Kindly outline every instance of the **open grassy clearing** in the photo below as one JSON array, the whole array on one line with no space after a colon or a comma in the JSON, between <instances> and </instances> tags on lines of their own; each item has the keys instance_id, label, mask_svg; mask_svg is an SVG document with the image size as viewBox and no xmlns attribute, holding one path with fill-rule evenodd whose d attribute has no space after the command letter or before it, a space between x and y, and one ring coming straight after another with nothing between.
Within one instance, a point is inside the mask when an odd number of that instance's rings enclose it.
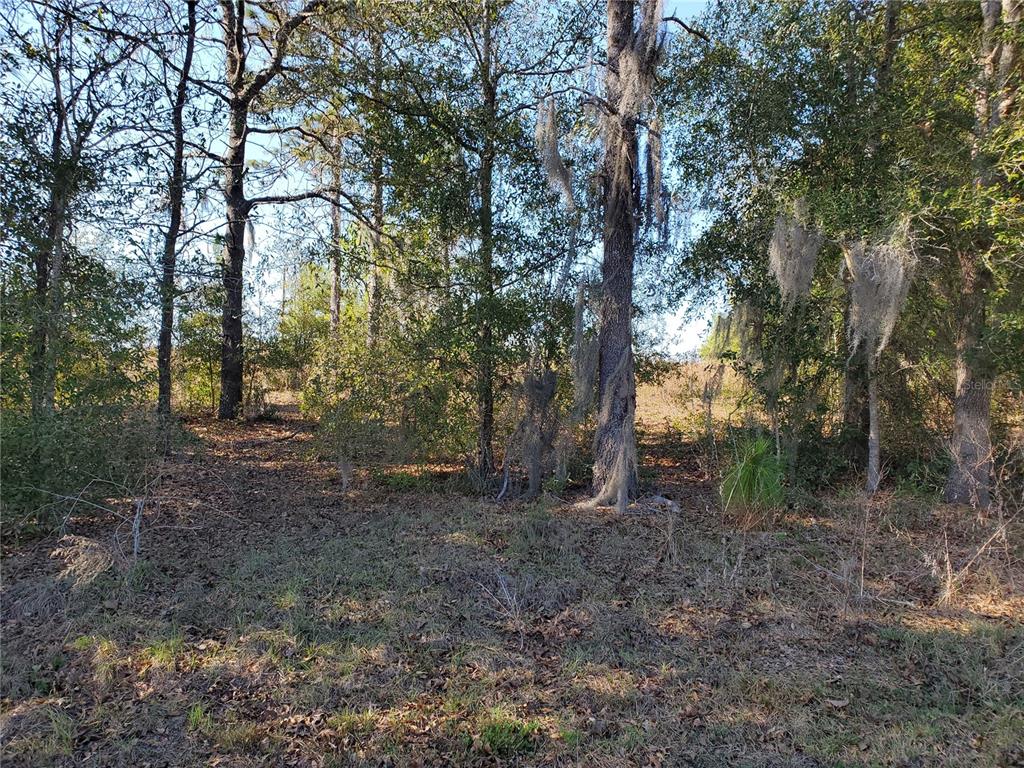
<instances>
[{"instance_id":1,"label":"open grassy clearing","mask_svg":"<svg viewBox=\"0 0 1024 768\"><path fill-rule=\"evenodd\" d=\"M43 540L4 553L3 754L5 766L238 766L655 765L1013 765L1024 759L1024 609L1019 528L974 561L950 606L940 607L947 544L952 567L967 562L994 526L922 498L831 499L814 509L791 510L771 530L743 534L724 524L693 450L650 433L646 480L658 494L679 502L679 511L657 500L640 503L625 517L608 510L581 510L551 496L531 505L487 503L397 475L378 472L355 490L343 492L333 465L309 460L309 427L289 420L244 426L195 422L189 428L199 439L169 461L145 513L140 559L131 562L129 531L90 512L69 521L70 541Z\"/></svg>"}]
</instances>

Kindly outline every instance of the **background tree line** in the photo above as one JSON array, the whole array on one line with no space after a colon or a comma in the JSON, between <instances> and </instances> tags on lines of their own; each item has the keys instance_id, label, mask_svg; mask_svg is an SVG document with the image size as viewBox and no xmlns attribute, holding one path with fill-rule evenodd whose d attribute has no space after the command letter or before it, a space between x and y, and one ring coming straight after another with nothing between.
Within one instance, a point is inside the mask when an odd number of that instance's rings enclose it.
<instances>
[{"instance_id":1,"label":"background tree line","mask_svg":"<svg viewBox=\"0 0 1024 768\"><path fill-rule=\"evenodd\" d=\"M642 330L646 319L683 301L729 299L708 351L740 370L759 416L743 433L764 431L789 489L810 488L864 473L872 492L895 473L941 488L948 500L987 508L994 491L1018 484L1023 357L1020 65L1020 1L926 3L895 0L715 1L693 22L655 1L527 3L510 0L449 0L433 3L221 0L146 5L92 0L30 0L4 8L2 96L4 505L28 515L95 484L142 482L143 457L162 446L172 411L215 408L219 419L266 415L270 389L298 389L304 412L320 422L323 450L344 467L381 458L461 458L475 490L500 496L586 482L595 501L624 506L639 493L635 424L636 377L659 369Z\"/></svg>"}]
</instances>

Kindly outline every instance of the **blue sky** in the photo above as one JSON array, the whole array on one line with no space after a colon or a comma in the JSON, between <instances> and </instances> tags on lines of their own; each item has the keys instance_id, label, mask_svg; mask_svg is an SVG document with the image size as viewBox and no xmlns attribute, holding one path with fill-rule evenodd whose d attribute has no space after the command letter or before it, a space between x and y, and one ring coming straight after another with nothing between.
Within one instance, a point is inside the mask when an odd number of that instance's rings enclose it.
<instances>
[{"instance_id":1,"label":"blue sky","mask_svg":"<svg viewBox=\"0 0 1024 768\"><path fill-rule=\"evenodd\" d=\"M703 10L707 4L707 0L666 0L665 6L667 13L683 16L689 16L697 13Z\"/></svg>"}]
</instances>

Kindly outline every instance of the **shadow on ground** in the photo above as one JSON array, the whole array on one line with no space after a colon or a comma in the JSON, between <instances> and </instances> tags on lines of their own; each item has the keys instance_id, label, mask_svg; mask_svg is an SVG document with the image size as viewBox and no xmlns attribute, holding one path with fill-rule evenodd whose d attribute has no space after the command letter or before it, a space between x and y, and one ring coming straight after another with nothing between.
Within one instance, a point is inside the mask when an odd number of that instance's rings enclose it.
<instances>
[{"instance_id":1,"label":"shadow on ground","mask_svg":"<svg viewBox=\"0 0 1024 768\"><path fill-rule=\"evenodd\" d=\"M77 538L40 542L6 557L3 592L3 764L56 766L404 766L501 765L656 766L1009 765L1020 759L1024 734L1024 633L1021 628L1020 553L1007 548L978 564L953 608L939 609L936 530L953 531L954 558L986 536L952 511L918 500L892 499L867 511L855 500L835 500L813 516L792 514L771 531L743 534L722 526L708 488L685 451L652 462L659 490L680 502L681 510L651 505L624 517L607 510L578 510L557 500L499 505L428 489L397 492L379 484L344 492L331 464L309 460L309 427L289 420L243 427L197 422L190 428L203 441L170 461L145 515L140 559L125 557L117 521L83 516L69 524Z\"/></svg>"}]
</instances>

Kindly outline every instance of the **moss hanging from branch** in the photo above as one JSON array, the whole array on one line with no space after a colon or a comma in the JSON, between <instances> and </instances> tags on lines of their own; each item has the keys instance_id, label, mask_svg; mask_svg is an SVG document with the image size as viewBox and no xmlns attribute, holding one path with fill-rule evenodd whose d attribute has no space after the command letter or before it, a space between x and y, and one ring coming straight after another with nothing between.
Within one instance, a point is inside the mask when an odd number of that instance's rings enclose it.
<instances>
[{"instance_id":1,"label":"moss hanging from branch","mask_svg":"<svg viewBox=\"0 0 1024 768\"><path fill-rule=\"evenodd\" d=\"M576 209L572 187L571 173L565 164L560 154L558 142L557 111L554 97L540 102L537 109L535 140L540 159L549 185L552 191L562 197L567 208L573 213Z\"/></svg>"},{"instance_id":2,"label":"moss hanging from branch","mask_svg":"<svg viewBox=\"0 0 1024 768\"><path fill-rule=\"evenodd\" d=\"M917 260L913 237L908 221L904 220L894 226L886 240L874 243L863 240L847 241L842 246L847 268L852 276L851 299L848 328L851 354L863 343L872 359L876 359L888 344L900 311L907 296Z\"/></svg>"},{"instance_id":3,"label":"moss hanging from branch","mask_svg":"<svg viewBox=\"0 0 1024 768\"><path fill-rule=\"evenodd\" d=\"M863 239L844 243L843 252L852 277L848 331L851 356L862 345L868 356L868 399L869 421L867 478L866 489L870 495L877 491L881 481L880 448L881 444L878 387L875 371L877 360L888 343L907 295L917 260L916 251L908 220L903 219L893 227L888 236L880 242L868 242Z\"/></svg>"},{"instance_id":4,"label":"moss hanging from branch","mask_svg":"<svg viewBox=\"0 0 1024 768\"><path fill-rule=\"evenodd\" d=\"M646 204L648 221L652 220L663 226L667 219L663 179L663 154L662 131L660 119L657 115L652 119L647 132L646 155L646 183L647 189Z\"/></svg>"},{"instance_id":5,"label":"moss hanging from branch","mask_svg":"<svg viewBox=\"0 0 1024 768\"><path fill-rule=\"evenodd\" d=\"M769 268L779 286L784 306L789 309L809 295L817 261L824 239L821 234L802 224L798 219L804 207L803 201L796 201L797 217L780 214L776 217L773 233L769 246Z\"/></svg>"}]
</instances>

